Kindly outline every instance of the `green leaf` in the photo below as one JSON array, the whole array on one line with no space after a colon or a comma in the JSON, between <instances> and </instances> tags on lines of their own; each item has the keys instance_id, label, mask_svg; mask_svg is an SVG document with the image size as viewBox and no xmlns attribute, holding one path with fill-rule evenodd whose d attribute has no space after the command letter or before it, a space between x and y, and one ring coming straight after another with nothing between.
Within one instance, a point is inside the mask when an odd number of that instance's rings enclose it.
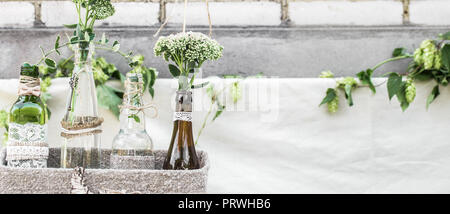
<instances>
[{"instance_id":1,"label":"green leaf","mask_svg":"<svg viewBox=\"0 0 450 214\"><path fill-rule=\"evenodd\" d=\"M119 118L120 111L119 106L122 102L122 99L116 95L115 90L111 87L104 84L103 84L96 86L97 96L98 102L100 107L111 110L112 113L118 118Z\"/></svg>"},{"instance_id":2,"label":"green leaf","mask_svg":"<svg viewBox=\"0 0 450 214\"><path fill-rule=\"evenodd\" d=\"M402 77L396 73L391 73L389 76L387 83L387 91L388 89L389 100L391 100L394 95L396 95L401 88L402 84Z\"/></svg>"},{"instance_id":3,"label":"green leaf","mask_svg":"<svg viewBox=\"0 0 450 214\"><path fill-rule=\"evenodd\" d=\"M436 85L432 90L431 94L428 96L426 104L426 109L428 109L429 105L440 95L439 86L440 85Z\"/></svg>"},{"instance_id":4,"label":"green leaf","mask_svg":"<svg viewBox=\"0 0 450 214\"><path fill-rule=\"evenodd\" d=\"M170 64L168 65L169 69L169 70L173 77L178 77L180 74L181 73L177 66L173 65L174 64Z\"/></svg>"},{"instance_id":5,"label":"green leaf","mask_svg":"<svg viewBox=\"0 0 450 214\"><path fill-rule=\"evenodd\" d=\"M152 98L154 98L154 88L153 87L149 87L148 90Z\"/></svg>"},{"instance_id":6,"label":"green leaf","mask_svg":"<svg viewBox=\"0 0 450 214\"><path fill-rule=\"evenodd\" d=\"M192 89L195 89L202 88L210 83L209 82L209 81L205 82L204 82L200 84L194 85L191 86Z\"/></svg>"},{"instance_id":7,"label":"green leaf","mask_svg":"<svg viewBox=\"0 0 450 214\"><path fill-rule=\"evenodd\" d=\"M70 38L70 42L71 44L75 44L79 42L79 38L76 36Z\"/></svg>"},{"instance_id":8,"label":"green leaf","mask_svg":"<svg viewBox=\"0 0 450 214\"><path fill-rule=\"evenodd\" d=\"M407 101L405 92L406 86L406 82L404 81L400 83L400 85L399 89L396 94L397 98L400 103L400 105L402 109L402 111L404 111L409 107L409 103Z\"/></svg>"},{"instance_id":9,"label":"green leaf","mask_svg":"<svg viewBox=\"0 0 450 214\"><path fill-rule=\"evenodd\" d=\"M45 58L45 60L44 61L47 66L51 68L55 68L56 70L56 64L54 60L53 62L53 60L49 58Z\"/></svg>"},{"instance_id":10,"label":"green leaf","mask_svg":"<svg viewBox=\"0 0 450 214\"><path fill-rule=\"evenodd\" d=\"M78 24L64 24L63 26L69 29L75 29L76 28Z\"/></svg>"},{"instance_id":11,"label":"green leaf","mask_svg":"<svg viewBox=\"0 0 450 214\"><path fill-rule=\"evenodd\" d=\"M450 40L450 30L449 32L442 34L439 35L440 39L445 40Z\"/></svg>"},{"instance_id":12,"label":"green leaf","mask_svg":"<svg viewBox=\"0 0 450 214\"><path fill-rule=\"evenodd\" d=\"M322 101L319 105L320 106L327 103L331 102L337 95L336 90L332 88L328 88L326 92L326 95Z\"/></svg>"},{"instance_id":13,"label":"green leaf","mask_svg":"<svg viewBox=\"0 0 450 214\"><path fill-rule=\"evenodd\" d=\"M420 81L424 81L431 80L433 78L433 74L432 73L427 71L424 71L416 75L414 75L414 79Z\"/></svg>"},{"instance_id":14,"label":"green leaf","mask_svg":"<svg viewBox=\"0 0 450 214\"><path fill-rule=\"evenodd\" d=\"M157 71L153 68L148 68L148 70L151 76L149 84L149 87L152 87L155 83L157 77L156 72Z\"/></svg>"},{"instance_id":15,"label":"green leaf","mask_svg":"<svg viewBox=\"0 0 450 214\"><path fill-rule=\"evenodd\" d=\"M345 91L345 96L348 102L349 107L350 106L353 106L352 93L353 86L351 85L347 85L349 84L345 85L344 89Z\"/></svg>"},{"instance_id":16,"label":"green leaf","mask_svg":"<svg viewBox=\"0 0 450 214\"><path fill-rule=\"evenodd\" d=\"M59 49L60 43L59 45L60 37L58 34L56 41L55 42L54 48L57 54L60 55L60 53L58 49Z\"/></svg>"},{"instance_id":17,"label":"green leaf","mask_svg":"<svg viewBox=\"0 0 450 214\"><path fill-rule=\"evenodd\" d=\"M134 115L129 115L128 118L133 118L134 119L136 123L140 123L140 119L137 115L133 114Z\"/></svg>"},{"instance_id":18,"label":"green leaf","mask_svg":"<svg viewBox=\"0 0 450 214\"><path fill-rule=\"evenodd\" d=\"M450 44L445 44L443 48L441 50L442 55L441 60L442 58L442 63L447 69L448 70L450 71Z\"/></svg>"},{"instance_id":19,"label":"green leaf","mask_svg":"<svg viewBox=\"0 0 450 214\"><path fill-rule=\"evenodd\" d=\"M225 108L225 106L220 104L221 103L217 102L217 107L218 107L216 112L212 120L213 121L215 121L223 112Z\"/></svg>"},{"instance_id":20,"label":"green leaf","mask_svg":"<svg viewBox=\"0 0 450 214\"><path fill-rule=\"evenodd\" d=\"M363 84L368 85L370 89L371 89L373 93L377 93L376 92L375 86L374 86L371 78L373 73L373 70L371 69L367 69L366 71L362 71L357 74L357 76L361 82Z\"/></svg>"},{"instance_id":21,"label":"green leaf","mask_svg":"<svg viewBox=\"0 0 450 214\"><path fill-rule=\"evenodd\" d=\"M407 54L405 53L407 53L405 48L401 47L402 48L395 48L392 54L393 57L403 56Z\"/></svg>"},{"instance_id":22,"label":"green leaf","mask_svg":"<svg viewBox=\"0 0 450 214\"><path fill-rule=\"evenodd\" d=\"M115 52L119 51L120 47L120 43L118 41L114 41L112 48L113 51Z\"/></svg>"}]
</instances>

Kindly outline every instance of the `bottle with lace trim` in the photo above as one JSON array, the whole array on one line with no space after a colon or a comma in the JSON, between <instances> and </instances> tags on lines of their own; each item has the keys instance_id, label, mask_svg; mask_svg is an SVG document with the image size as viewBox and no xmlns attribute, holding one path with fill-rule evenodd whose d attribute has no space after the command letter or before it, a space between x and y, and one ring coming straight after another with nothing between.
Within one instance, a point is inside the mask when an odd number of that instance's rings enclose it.
<instances>
[{"instance_id":1,"label":"bottle with lace trim","mask_svg":"<svg viewBox=\"0 0 450 214\"><path fill-rule=\"evenodd\" d=\"M176 106L173 118L173 128L172 135L169 148L163 165L163 169L170 170L179 170L196 169L200 168L199 160L196 152L193 138L192 125L192 91L183 89L177 91L175 100L176 102Z\"/></svg>"},{"instance_id":2,"label":"bottle with lace trim","mask_svg":"<svg viewBox=\"0 0 450 214\"><path fill-rule=\"evenodd\" d=\"M49 151L47 141L47 125L48 115L45 106L40 98L40 84L38 67L25 62L21 67L18 95L18 99L13 105L10 110L9 123L9 127L6 158L8 166L12 167L31 168L46 168Z\"/></svg>"},{"instance_id":3,"label":"bottle with lace trim","mask_svg":"<svg viewBox=\"0 0 450 214\"><path fill-rule=\"evenodd\" d=\"M116 169L155 169L155 158L153 152L153 143L145 128L145 122L143 94L143 83L142 74L138 73L126 73L125 90L120 116L120 131L115 137L112 144L112 153L110 157L110 167Z\"/></svg>"}]
</instances>

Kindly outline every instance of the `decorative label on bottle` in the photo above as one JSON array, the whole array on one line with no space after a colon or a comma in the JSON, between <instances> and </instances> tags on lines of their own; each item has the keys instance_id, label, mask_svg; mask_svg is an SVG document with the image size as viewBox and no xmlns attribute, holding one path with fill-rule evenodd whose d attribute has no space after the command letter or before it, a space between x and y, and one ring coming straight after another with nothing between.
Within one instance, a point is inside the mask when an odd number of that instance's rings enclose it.
<instances>
[{"instance_id":1,"label":"decorative label on bottle","mask_svg":"<svg viewBox=\"0 0 450 214\"><path fill-rule=\"evenodd\" d=\"M191 122L192 120L192 112L174 112L173 119L173 121L178 121L176 120L185 121Z\"/></svg>"}]
</instances>

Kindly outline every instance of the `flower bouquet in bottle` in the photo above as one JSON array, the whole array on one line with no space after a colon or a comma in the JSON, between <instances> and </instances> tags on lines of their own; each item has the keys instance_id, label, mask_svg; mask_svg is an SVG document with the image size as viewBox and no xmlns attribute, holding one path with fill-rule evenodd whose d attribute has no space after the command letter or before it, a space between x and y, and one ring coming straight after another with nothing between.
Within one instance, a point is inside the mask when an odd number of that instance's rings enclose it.
<instances>
[{"instance_id":1,"label":"flower bouquet in bottle","mask_svg":"<svg viewBox=\"0 0 450 214\"><path fill-rule=\"evenodd\" d=\"M173 117L173 128L172 135L167 155L163 165L163 169L171 170L198 169L200 165L195 148L192 129L192 93L191 89L201 88L209 83L204 83L197 85L193 84L196 75L204 62L208 60L218 60L222 55L223 47L216 41L201 33L187 32L184 32L173 35L165 36L160 37L156 43L154 49L155 56L162 56L168 62L172 62L175 64L169 64L168 67L172 76L178 79L178 88L175 99L176 103L175 111Z\"/></svg>"},{"instance_id":2,"label":"flower bouquet in bottle","mask_svg":"<svg viewBox=\"0 0 450 214\"><path fill-rule=\"evenodd\" d=\"M95 49L94 42L95 35L93 30L95 21L107 18L114 14L114 8L109 0L73 0L76 7L80 23L69 26L75 28L74 35L70 40L75 54L75 66L70 79L70 93L68 97L66 108L66 112L61 122L62 130L63 144L61 150L61 167L66 168L72 168L78 166L90 168L100 168L100 146L101 142L100 135L103 118L98 115L98 105L95 84L92 69L92 55Z\"/></svg>"}]
</instances>

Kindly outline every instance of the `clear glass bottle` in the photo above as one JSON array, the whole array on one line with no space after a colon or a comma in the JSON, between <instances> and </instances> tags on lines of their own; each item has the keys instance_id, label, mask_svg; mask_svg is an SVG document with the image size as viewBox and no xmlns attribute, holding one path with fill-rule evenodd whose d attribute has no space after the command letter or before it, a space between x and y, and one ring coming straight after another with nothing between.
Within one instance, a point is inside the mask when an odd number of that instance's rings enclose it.
<instances>
[{"instance_id":1,"label":"clear glass bottle","mask_svg":"<svg viewBox=\"0 0 450 214\"><path fill-rule=\"evenodd\" d=\"M143 100L143 85L142 74L136 73L126 73L125 90L120 116L120 131L115 137L112 144L112 152L110 162L110 168L121 169L125 168L130 169L155 169L155 163L153 151L153 143L145 128L145 116L142 108L145 107Z\"/></svg>"},{"instance_id":2,"label":"clear glass bottle","mask_svg":"<svg viewBox=\"0 0 450 214\"><path fill-rule=\"evenodd\" d=\"M92 70L92 63L91 65L93 47L92 43L82 42L74 46L75 56L75 65L70 82L70 88L71 88L66 107L66 112L61 122L63 130L61 134L63 138L63 143L61 147L61 168L73 168L78 166L88 168L101 168L101 135L102 130L101 125L104 119L98 115L98 107L96 91Z\"/></svg>"},{"instance_id":3,"label":"clear glass bottle","mask_svg":"<svg viewBox=\"0 0 450 214\"><path fill-rule=\"evenodd\" d=\"M196 152L193 138L192 127L192 92L187 90L178 90L176 93L176 107L173 120L174 120L173 130L170 144L166 158L163 165L163 169L170 170L199 169L200 165L199 160Z\"/></svg>"},{"instance_id":4,"label":"clear glass bottle","mask_svg":"<svg viewBox=\"0 0 450 214\"><path fill-rule=\"evenodd\" d=\"M46 141L47 135L47 117L48 115L45 107L40 98L40 84L38 67L27 63L26 63L21 67L18 98L10 110L8 139L7 146L7 164L12 167L35 168L47 168L48 149L48 145Z\"/></svg>"}]
</instances>

